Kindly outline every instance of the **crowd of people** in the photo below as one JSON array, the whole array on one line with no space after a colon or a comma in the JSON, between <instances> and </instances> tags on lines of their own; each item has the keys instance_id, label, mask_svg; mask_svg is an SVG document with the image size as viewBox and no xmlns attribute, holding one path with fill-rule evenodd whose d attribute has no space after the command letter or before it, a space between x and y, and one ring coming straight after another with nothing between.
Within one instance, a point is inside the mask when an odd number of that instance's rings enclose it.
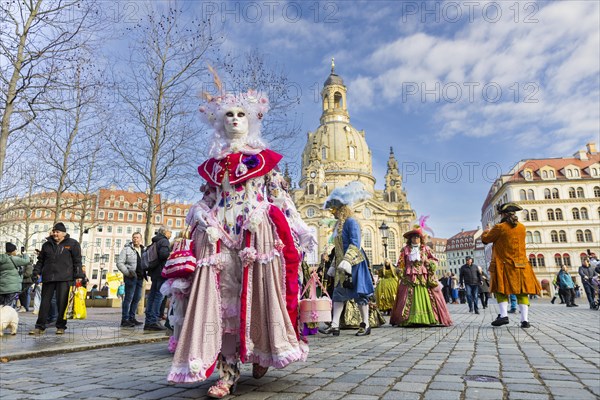
<instances>
[{"instance_id":1,"label":"crowd of people","mask_svg":"<svg viewBox=\"0 0 600 400\"><path fill-rule=\"evenodd\" d=\"M206 183L202 188L203 198L191 208L186 220L190 230L190 246L186 258L194 260L195 271L170 278L163 274L173 252L170 229L161 227L146 248L141 233L134 233L130 242L120 252L116 264L123 278L116 293L122 302L120 327L131 328L143 325L143 331L174 331L168 347L174 354L167 380L174 383L191 383L205 380L217 369L220 378L208 390L208 397L221 398L234 392L240 376L240 363L251 363L253 378L260 379L271 368L283 368L291 363L307 359L309 348L305 335L316 331L299 329L298 306L302 283L307 281L300 263L317 241L299 215L288 192L288 183L276 168L282 156L266 147L260 136L260 123L269 107L265 94L250 91L236 95L222 92L217 96L206 95L201 111L204 120L214 131L210 158L197 169ZM502 220L482 233L482 242L493 246L491 263L486 271L467 256L458 276L447 272L438 279L438 259L426 243L423 224L417 225L403 235L406 240L398 260L385 260L376 283L370 261L361 246L361 226L353 216L353 204L371 197L359 181L333 189L324 206L335 218L332 237L333 247L324 254L320 272L329 285L332 300L331 321L319 330L320 334L340 336L342 313L356 309L357 336L371 335L376 323L372 317L380 311L390 314L390 324L397 327L448 326L453 324L447 304L458 304L461 290L470 313L480 314L479 304L486 310L491 294L497 300L500 313L491 325L496 327L509 324L508 314L520 310L520 327L529 328L529 297L539 295L541 287L525 254L525 229L515 214L522 208L511 202L497 208ZM65 316L69 288L74 285L87 285L79 243L69 235L61 222L54 225L34 264L11 243L6 243L6 254L0 255L0 300L2 306L15 306L17 299L26 312L30 306L29 295L32 285L38 317L31 335L42 335L52 319L56 320L56 334L64 334L67 327ZM598 261L593 255L578 270L591 308L597 308ZM575 307L575 286L564 265L556 275L556 285L566 307ZM137 319L137 310L147 281L151 284L147 294L144 323Z\"/></svg>"}]
</instances>

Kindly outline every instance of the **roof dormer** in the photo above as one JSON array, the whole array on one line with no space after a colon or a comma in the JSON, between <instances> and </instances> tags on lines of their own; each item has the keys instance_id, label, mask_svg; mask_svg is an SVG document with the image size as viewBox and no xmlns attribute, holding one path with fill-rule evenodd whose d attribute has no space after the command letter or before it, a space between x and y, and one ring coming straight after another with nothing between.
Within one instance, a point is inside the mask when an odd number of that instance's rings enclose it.
<instances>
[{"instance_id":1,"label":"roof dormer","mask_svg":"<svg viewBox=\"0 0 600 400\"><path fill-rule=\"evenodd\" d=\"M538 173L543 180L552 180L556 179L556 173L554 168L550 166L547 165L542 167L538 170Z\"/></svg>"},{"instance_id":2,"label":"roof dormer","mask_svg":"<svg viewBox=\"0 0 600 400\"><path fill-rule=\"evenodd\" d=\"M580 179L581 177L581 172L579 167L575 165L571 164L570 164L566 166L561 170L561 171L564 176L568 179Z\"/></svg>"},{"instance_id":3,"label":"roof dormer","mask_svg":"<svg viewBox=\"0 0 600 400\"><path fill-rule=\"evenodd\" d=\"M530 181L533 180L534 172L531 168L524 168L521 172L522 177L526 180Z\"/></svg>"},{"instance_id":4,"label":"roof dormer","mask_svg":"<svg viewBox=\"0 0 600 400\"><path fill-rule=\"evenodd\" d=\"M586 167L584 170L588 175L594 178L600 178L600 163L595 163Z\"/></svg>"}]
</instances>

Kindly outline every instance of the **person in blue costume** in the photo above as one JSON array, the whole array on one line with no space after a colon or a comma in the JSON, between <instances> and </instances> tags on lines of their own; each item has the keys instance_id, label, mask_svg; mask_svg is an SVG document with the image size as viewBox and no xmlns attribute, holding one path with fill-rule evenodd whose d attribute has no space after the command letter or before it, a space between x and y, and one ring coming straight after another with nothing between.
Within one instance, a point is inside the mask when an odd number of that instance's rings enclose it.
<instances>
[{"instance_id":1,"label":"person in blue costume","mask_svg":"<svg viewBox=\"0 0 600 400\"><path fill-rule=\"evenodd\" d=\"M326 201L324 208L329 209L337 220L333 233L334 237L335 255L327 274L334 277L333 306L333 314L331 326L319 330L322 334L340 335L339 321L346 301L354 300L359 308L362 321L355 336L363 336L370 335L371 331L369 324L369 298L374 292L373 282L368 260L364 251L361 247L361 229L359 223L352 215L352 206L355 202L365 200L371 196L360 182L354 180L343 187L334 189Z\"/></svg>"}]
</instances>

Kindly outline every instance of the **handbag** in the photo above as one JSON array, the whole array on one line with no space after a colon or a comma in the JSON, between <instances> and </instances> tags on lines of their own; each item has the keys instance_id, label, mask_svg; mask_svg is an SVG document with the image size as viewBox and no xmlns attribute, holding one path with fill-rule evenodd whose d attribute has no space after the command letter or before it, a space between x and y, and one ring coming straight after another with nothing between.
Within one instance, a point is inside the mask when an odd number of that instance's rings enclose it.
<instances>
[{"instance_id":1,"label":"handbag","mask_svg":"<svg viewBox=\"0 0 600 400\"><path fill-rule=\"evenodd\" d=\"M87 293L87 289L81 286L76 286L74 297L73 306L73 319L86 319L87 315L87 310L85 304L85 300Z\"/></svg>"},{"instance_id":2,"label":"handbag","mask_svg":"<svg viewBox=\"0 0 600 400\"><path fill-rule=\"evenodd\" d=\"M174 244L173 250L166 262L166 263L161 273L162 277L167 279L174 278L185 278L192 274L196 270L197 261L193 251L194 242L189 239L181 239Z\"/></svg>"},{"instance_id":3,"label":"handbag","mask_svg":"<svg viewBox=\"0 0 600 400\"><path fill-rule=\"evenodd\" d=\"M302 294L302 298L309 289L309 298L301 299L299 303L300 317L300 322L304 323L325 322L332 322L332 317L331 313L332 309L332 302L325 288L320 281L316 272L313 272ZM321 287L323 296L318 299L316 292L316 288L317 284Z\"/></svg>"},{"instance_id":4,"label":"handbag","mask_svg":"<svg viewBox=\"0 0 600 400\"><path fill-rule=\"evenodd\" d=\"M71 286L69 292L67 306L65 310L64 317L65 320L72 319L74 318L74 301L77 288L76 286Z\"/></svg>"}]
</instances>

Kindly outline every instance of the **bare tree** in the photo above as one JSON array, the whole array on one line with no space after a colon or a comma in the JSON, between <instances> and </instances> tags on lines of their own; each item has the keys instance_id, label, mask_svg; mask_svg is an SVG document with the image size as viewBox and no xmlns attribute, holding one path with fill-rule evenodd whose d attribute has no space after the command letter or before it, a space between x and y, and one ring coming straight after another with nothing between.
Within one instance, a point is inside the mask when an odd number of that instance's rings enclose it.
<instances>
[{"instance_id":1,"label":"bare tree","mask_svg":"<svg viewBox=\"0 0 600 400\"><path fill-rule=\"evenodd\" d=\"M82 202L87 205L89 192L84 193L83 197L76 193L74 197L65 202L64 195L68 190L75 190L79 187L85 187L91 173L88 168L96 166L96 162L89 164L89 158L94 156L98 150L97 137L101 132L104 125L96 116L96 107L100 90L103 81L96 68L89 60L84 58L81 51L73 62L75 67L66 71L61 103L56 105L54 109L46 112L33 122L38 134L33 146L37 151L37 159L45 164L47 174L40 186L49 191L54 193L53 209L54 223L58 222L64 208L80 209Z\"/></svg>"},{"instance_id":2,"label":"bare tree","mask_svg":"<svg viewBox=\"0 0 600 400\"><path fill-rule=\"evenodd\" d=\"M0 2L0 49L3 61L0 66L0 81L3 89L0 93L0 180L4 174L7 151L10 137L28 125L46 110L54 108L54 102L48 100L49 92L60 86L60 78L68 54L82 45L89 37L81 37L83 32L87 32L88 24L92 19L90 15L94 1L70 0L13 0Z\"/></svg>"},{"instance_id":3,"label":"bare tree","mask_svg":"<svg viewBox=\"0 0 600 400\"><path fill-rule=\"evenodd\" d=\"M266 56L255 49L244 54L233 61L227 63L227 70L231 77L234 91L246 91L250 89L256 89L268 94L270 105L270 110L263 122L262 136L269 143L270 147L284 154L294 147L294 143L300 136L301 123L295 110L300 101L301 90L299 85L291 81L283 68L275 63L269 63Z\"/></svg>"},{"instance_id":4,"label":"bare tree","mask_svg":"<svg viewBox=\"0 0 600 400\"><path fill-rule=\"evenodd\" d=\"M116 118L121 117L118 127L113 129L108 139L124 166L122 173L142 192L147 193L144 211L146 215L145 239L148 244L153 233L152 226L157 205L155 196L159 190L166 194L178 186L180 179L198 158L194 154L209 146L202 144L196 121L197 97L201 83L200 79L209 77L206 68L207 63L218 47L209 21L191 19L180 9L170 7L163 12L149 8L138 24L131 28L128 35L131 40L128 70L118 70L120 63L115 63L115 84L120 100L114 114Z\"/></svg>"}]
</instances>

